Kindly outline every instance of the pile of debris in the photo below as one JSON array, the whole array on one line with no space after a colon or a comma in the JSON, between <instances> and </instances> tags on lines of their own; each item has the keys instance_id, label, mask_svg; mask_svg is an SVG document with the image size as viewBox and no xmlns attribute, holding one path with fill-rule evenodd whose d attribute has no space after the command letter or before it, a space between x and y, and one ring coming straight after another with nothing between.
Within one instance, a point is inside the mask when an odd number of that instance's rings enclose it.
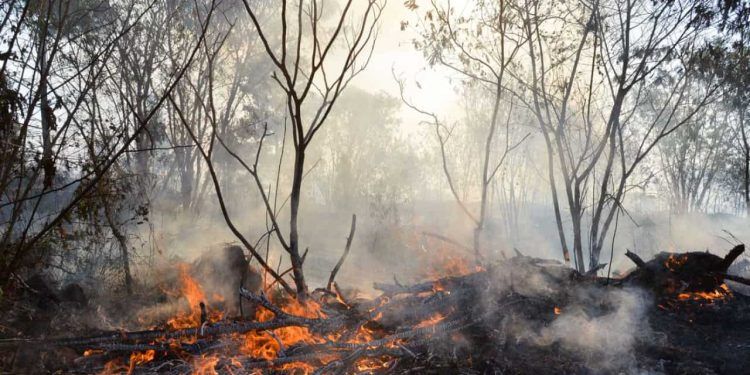
<instances>
[{"instance_id":1,"label":"pile of debris","mask_svg":"<svg viewBox=\"0 0 750 375\"><path fill-rule=\"evenodd\" d=\"M660 254L648 263L628 252L638 268L624 278L615 280L580 273L559 263L521 255L471 272L411 285L375 284L381 294L374 298L356 298L341 292L336 285L315 291L306 302L294 300L277 291L250 290L244 282L237 292L239 312L232 317L195 296L190 298L191 311L154 329L128 332L119 331L84 337L49 339L15 339L0 342L4 346L39 345L71 348L81 355L70 363L60 365L64 370L86 373L191 373L212 374L269 373L334 374L367 373L516 373L521 374L654 372L685 373L692 369L697 373L726 372L747 365L746 359L724 362L722 356L708 351L698 332L715 329L710 324L725 325L730 316L734 323L750 322L750 304L746 297L732 293L723 281L749 282L726 273L729 266L745 249L739 245L723 258L707 253ZM742 328L722 338L727 346L745 342L750 336ZM731 354L745 358L750 349L736 348ZM182 273L183 282L196 283L190 276Z\"/></svg>"}]
</instances>

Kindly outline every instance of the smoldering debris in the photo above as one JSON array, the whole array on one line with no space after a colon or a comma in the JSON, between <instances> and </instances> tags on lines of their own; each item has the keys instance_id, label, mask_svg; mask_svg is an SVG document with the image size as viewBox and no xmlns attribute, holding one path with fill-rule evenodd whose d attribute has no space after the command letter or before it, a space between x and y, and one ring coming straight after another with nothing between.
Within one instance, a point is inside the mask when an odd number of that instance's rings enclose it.
<instances>
[{"instance_id":1,"label":"smoldering debris","mask_svg":"<svg viewBox=\"0 0 750 375\"><path fill-rule=\"evenodd\" d=\"M380 294L371 298L354 298L337 288L317 290L304 304L270 288L267 293L240 288L238 294L254 308L252 316L226 312L232 307L206 303L202 267L180 267L180 290L198 295L182 297L188 305L172 305L173 318L154 320L147 330L96 332L89 336L50 338L42 336L0 341L4 351L22 351L31 346L48 348L55 362L45 364L45 370L117 373L256 373L409 373L419 368L420 373L504 373L527 374L586 373L683 373L691 369L700 373L740 371L747 364L743 342L750 338L750 332L735 328L750 324L750 298L729 292L719 297L700 294L705 285L685 284L681 290L665 289L652 278L632 276L644 272L642 266L623 279L610 279L580 273L559 263L521 255L480 268L469 264L453 268L467 271L415 284L375 284ZM669 263L658 257L646 263L676 279L704 279L710 267L681 267L692 262ZM712 350L703 340L715 341L724 351ZM194 265L208 263L205 258ZM685 299L684 293L696 293ZM688 253L674 255L693 257ZM717 279L723 289L723 279Z\"/></svg>"}]
</instances>

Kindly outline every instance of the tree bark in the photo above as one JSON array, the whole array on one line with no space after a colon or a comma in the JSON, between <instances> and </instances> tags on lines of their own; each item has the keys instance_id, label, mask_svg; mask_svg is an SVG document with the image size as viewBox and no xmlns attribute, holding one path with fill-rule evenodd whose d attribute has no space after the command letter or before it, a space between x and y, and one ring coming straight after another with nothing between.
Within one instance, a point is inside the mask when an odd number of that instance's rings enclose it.
<instances>
[{"instance_id":1,"label":"tree bark","mask_svg":"<svg viewBox=\"0 0 750 375\"><path fill-rule=\"evenodd\" d=\"M744 120L745 114L745 108L740 109L740 127L744 149L744 190L745 206L747 217L750 218L750 142L748 139L747 131L745 128L745 124Z\"/></svg>"},{"instance_id":2,"label":"tree bark","mask_svg":"<svg viewBox=\"0 0 750 375\"><path fill-rule=\"evenodd\" d=\"M53 112L49 103L48 92L48 67L46 45L46 41L49 24L49 18L47 17L39 22L40 25L38 47L40 78L39 87L40 95L42 142L42 153L41 164L43 171L43 185L46 189L52 185L55 172L55 167L53 157L51 138L51 132L55 121ZM46 2L41 2L40 17L48 12L45 9Z\"/></svg>"},{"instance_id":3,"label":"tree bark","mask_svg":"<svg viewBox=\"0 0 750 375\"><path fill-rule=\"evenodd\" d=\"M298 215L300 202L301 190L301 186L304 173L305 152L305 148L304 144L299 144L296 148L292 187L290 199L290 223L289 252L292 265L295 284L296 285L298 298L303 299L307 296L308 290L303 271L303 263L299 251L299 240L298 225L299 219Z\"/></svg>"},{"instance_id":4,"label":"tree bark","mask_svg":"<svg viewBox=\"0 0 750 375\"><path fill-rule=\"evenodd\" d=\"M124 276L124 284L128 295L131 295L133 291L132 288L133 281L129 263L129 255L127 238L120 230L117 223L112 214L111 209L108 203L104 202L105 217L112 233L119 245L121 250L121 259Z\"/></svg>"}]
</instances>

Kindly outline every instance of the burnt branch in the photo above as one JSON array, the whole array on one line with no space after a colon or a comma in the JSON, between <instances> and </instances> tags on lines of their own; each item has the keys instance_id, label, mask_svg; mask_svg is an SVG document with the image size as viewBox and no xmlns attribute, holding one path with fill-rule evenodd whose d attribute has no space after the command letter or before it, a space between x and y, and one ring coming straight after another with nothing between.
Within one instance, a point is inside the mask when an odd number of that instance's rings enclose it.
<instances>
[{"instance_id":1,"label":"burnt branch","mask_svg":"<svg viewBox=\"0 0 750 375\"><path fill-rule=\"evenodd\" d=\"M638 268L645 268L646 264L638 255L634 253L629 250L627 250L625 256L635 263Z\"/></svg>"},{"instance_id":2,"label":"burnt branch","mask_svg":"<svg viewBox=\"0 0 750 375\"><path fill-rule=\"evenodd\" d=\"M331 272L328 282L327 287L328 290L331 291L336 275L346 259L349 253L352 242L356 228L356 216L357 215L353 214L351 223L350 232L346 242L345 248L343 253L339 260Z\"/></svg>"}]
</instances>

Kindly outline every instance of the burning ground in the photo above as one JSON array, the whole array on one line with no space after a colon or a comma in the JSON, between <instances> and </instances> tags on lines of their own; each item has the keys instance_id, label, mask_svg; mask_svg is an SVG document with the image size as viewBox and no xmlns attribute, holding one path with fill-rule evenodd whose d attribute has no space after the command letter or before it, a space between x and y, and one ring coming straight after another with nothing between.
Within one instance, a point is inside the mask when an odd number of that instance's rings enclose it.
<instances>
[{"instance_id":1,"label":"burning ground","mask_svg":"<svg viewBox=\"0 0 750 375\"><path fill-rule=\"evenodd\" d=\"M648 262L628 252L637 267L623 278L609 279L579 272L559 263L521 255L483 267L456 258L446 259L440 276L409 285L397 282L373 285L377 292L365 293L340 288L336 283L314 291L306 302L293 299L252 269L237 246L164 271L163 280L148 293L123 300L89 302L82 291L70 286L58 292L40 280L20 281L15 295L4 300L2 356L5 371L16 373L62 372L67 373L261 374L266 373L322 374L377 373L515 373L519 374L596 373L741 373L750 363L750 298L732 290L735 284L749 281L726 271L744 251L744 246L736 246L725 258L706 253L660 253Z\"/></svg>"}]
</instances>

